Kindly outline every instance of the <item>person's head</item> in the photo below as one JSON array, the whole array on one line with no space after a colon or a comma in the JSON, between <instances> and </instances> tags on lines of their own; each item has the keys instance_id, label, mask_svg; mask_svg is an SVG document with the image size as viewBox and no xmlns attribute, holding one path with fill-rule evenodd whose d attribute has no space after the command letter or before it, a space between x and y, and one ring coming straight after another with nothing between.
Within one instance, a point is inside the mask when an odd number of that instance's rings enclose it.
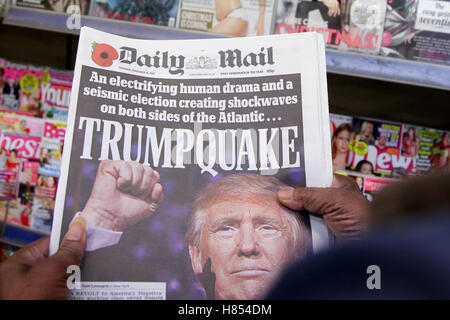
<instances>
[{"instance_id":1,"label":"person's head","mask_svg":"<svg viewBox=\"0 0 450 320\"><path fill-rule=\"evenodd\" d=\"M42 148L41 151L41 158L48 158L49 156L49 150L46 148Z\"/></svg>"},{"instance_id":2,"label":"person's head","mask_svg":"<svg viewBox=\"0 0 450 320\"><path fill-rule=\"evenodd\" d=\"M372 163L366 160L363 160L359 161L355 169L357 171L361 173L369 175L373 174L373 167Z\"/></svg>"},{"instance_id":3,"label":"person's head","mask_svg":"<svg viewBox=\"0 0 450 320\"><path fill-rule=\"evenodd\" d=\"M383 135L379 137L378 140L378 146L380 147L384 147L386 144L386 140L387 142L386 136L383 136Z\"/></svg>"},{"instance_id":4,"label":"person's head","mask_svg":"<svg viewBox=\"0 0 450 320\"><path fill-rule=\"evenodd\" d=\"M365 136L371 136L373 133L373 123L368 121L364 121L361 127L361 133Z\"/></svg>"},{"instance_id":5,"label":"person's head","mask_svg":"<svg viewBox=\"0 0 450 320\"><path fill-rule=\"evenodd\" d=\"M305 255L311 233L298 215L280 204L277 197L277 191L289 187L274 177L262 176L254 174L235 174L216 180L205 187L194 201L189 219L186 237L193 270L206 290L207 295L220 299L252 299L261 298L285 266L294 259ZM201 280L209 274L212 278L211 284Z\"/></svg>"},{"instance_id":6,"label":"person's head","mask_svg":"<svg viewBox=\"0 0 450 320\"><path fill-rule=\"evenodd\" d=\"M0 149L0 155L6 155L6 150L4 147Z\"/></svg>"},{"instance_id":7,"label":"person's head","mask_svg":"<svg viewBox=\"0 0 450 320\"><path fill-rule=\"evenodd\" d=\"M30 112L34 112L38 110L39 110L40 98L41 93L39 88L32 92L33 93L28 94L28 98L26 107L26 111Z\"/></svg>"},{"instance_id":8,"label":"person's head","mask_svg":"<svg viewBox=\"0 0 450 320\"><path fill-rule=\"evenodd\" d=\"M31 215L32 209L29 207L27 206L22 210L21 215L26 216L27 216Z\"/></svg>"},{"instance_id":9,"label":"person's head","mask_svg":"<svg viewBox=\"0 0 450 320\"><path fill-rule=\"evenodd\" d=\"M55 183L55 181L53 177L52 176L48 176L46 179L46 186L49 187L53 187Z\"/></svg>"},{"instance_id":10,"label":"person's head","mask_svg":"<svg viewBox=\"0 0 450 320\"><path fill-rule=\"evenodd\" d=\"M23 119L21 121L20 119L19 126L21 130L26 130L27 126L27 121Z\"/></svg>"},{"instance_id":11,"label":"person's head","mask_svg":"<svg viewBox=\"0 0 450 320\"><path fill-rule=\"evenodd\" d=\"M43 186L45 182L44 176L40 175L38 175L37 180L37 185L39 186Z\"/></svg>"},{"instance_id":12,"label":"person's head","mask_svg":"<svg viewBox=\"0 0 450 320\"><path fill-rule=\"evenodd\" d=\"M10 151L10 156L9 154L10 159L16 159L17 157L18 151L17 149L13 149L11 150Z\"/></svg>"},{"instance_id":13,"label":"person's head","mask_svg":"<svg viewBox=\"0 0 450 320\"><path fill-rule=\"evenodd\" d=\"M334 159L337 154L340 153L347 153L349 149L349 145L351 133L352 132L351 125L348 123L344 123L340 125L339 125L333 135L332 140L332 158Z\"/></svg>"},{"instance_id":14,"label":"person's head","mask_svg":"<svg viewBox=\"0 0 450 320\"><path fill-rule=\"evenodd\" d=\"M364 184L364 180L363 177L360 176L356 176L355 179L355 181L358 185L361 190Z\"/></svg>"},{"instance_id":15,"label":"person's head","mask_svg":"<svg viewBox=\"0 0 450 320\"><path fill-rule=\"evenodd\" d=\"M441 139L442 143L442 145L446 147L450 146L450 136L448 132L444 132Z\"/></svg>"},{"instance_id":16,"label":"person's head","mask_svg":"<svg viewBox=\"0 0 450 320\"><path fill-rule=\"evenodd\" d=\"M407 132L407 135L409 139L414 140L416 139L416 133L414 127L410 127Z\"/></svg>"}]
</instances>

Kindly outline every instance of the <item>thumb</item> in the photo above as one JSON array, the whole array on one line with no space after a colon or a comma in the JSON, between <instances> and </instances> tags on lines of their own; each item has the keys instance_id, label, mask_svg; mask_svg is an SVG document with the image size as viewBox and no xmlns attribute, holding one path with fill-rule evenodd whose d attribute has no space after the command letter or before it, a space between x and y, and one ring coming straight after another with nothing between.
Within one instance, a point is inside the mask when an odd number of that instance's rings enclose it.
<instances>
[{"instance_id":1,"label":"thumb","mask_svg":"<svg viewBox=\"0 0 450 320\"><path fill-rule=\"evenodd\" d=\"M297 202L294 198L294 191L293 187L288 189L283 189L278 191L278 197L280 202L284 205L293 210L303 210L303 203Z\"/></svg>"},{"instance_id":2,"label":"thumb","mask_svg":"<svg viewBox=\"0 0 450 320\"><path fill-rule=\"evenodd\" d=\"M71 224L69 229L61 243L59 250L54 254L51 258L66 266L75 265L80 265L85 252L86 244L86 229L85 231L86 222L83 217L77 217Z\"/></svg>"},{"instance_id":3,"label":"thumb","mask_svg":"<svg viewBox=\"0 0 450 320\"><path fill-rule=\"evenodd\" d=\"M281 203L293 210L305 210L315 214L327 214L334 207L330 204L336 203L336 198L340 197L343 190L335 188L311 188L286 189L278 191L278 196Z\"/></svg>"}]
</instances>

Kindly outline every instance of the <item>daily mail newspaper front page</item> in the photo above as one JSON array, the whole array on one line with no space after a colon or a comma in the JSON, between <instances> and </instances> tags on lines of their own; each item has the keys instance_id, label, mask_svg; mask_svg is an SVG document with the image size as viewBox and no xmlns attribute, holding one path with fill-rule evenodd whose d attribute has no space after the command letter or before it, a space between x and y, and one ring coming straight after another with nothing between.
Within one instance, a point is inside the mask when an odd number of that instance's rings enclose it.
<instances>
[{"instance_id":1,"label":"daily mail newspaper front page","mask_svg":"<svg viewBox=\"0 0 450 320\"><path fill-rule=\"evenodd\" d=\"M262 299L285 266L329 245L328 231L323 221L304 212L293 212L278 202L277 191L306 186L327 187L332 180L324 46L321 37L313 33L215 40L151 41L125 38L83 27L80 36L64 151L51 240L51 253L55 253L71 222L79 215L87 221L87 250L81 269L81 287L72 291L73 299Z\"/></svg>"}]
</instances>

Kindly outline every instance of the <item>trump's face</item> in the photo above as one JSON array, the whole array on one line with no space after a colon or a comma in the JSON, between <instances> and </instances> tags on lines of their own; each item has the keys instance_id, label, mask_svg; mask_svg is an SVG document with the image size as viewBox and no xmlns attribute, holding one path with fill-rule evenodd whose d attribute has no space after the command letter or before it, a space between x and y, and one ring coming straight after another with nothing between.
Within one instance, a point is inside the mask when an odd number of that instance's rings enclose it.
<instances>
[{"instance_id":1,"label":"trump's face","mask_svg":"<svg viewBox=\"0 0 450 320\"><path fill-rule=\"evenodd\" d=\"M198 262L203 266L207 259L211 259L211 270L215 275L216 279L215 286L215 294L217 299L254 299L261 298L277 276L280 271L293 257L293 246L292 233L281 207L275 199L269 199L263 196L246 199L236 199L216 203L206 210L207 214L201 233L201 248Z\"/></svg>"}]
</instances>

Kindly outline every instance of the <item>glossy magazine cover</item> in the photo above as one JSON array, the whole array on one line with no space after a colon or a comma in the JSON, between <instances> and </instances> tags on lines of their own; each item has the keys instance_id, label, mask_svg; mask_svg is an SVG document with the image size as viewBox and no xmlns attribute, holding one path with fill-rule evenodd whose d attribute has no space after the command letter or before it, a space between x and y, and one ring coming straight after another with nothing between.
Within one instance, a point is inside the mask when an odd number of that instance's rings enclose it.
<instances>
[{"instance_id":1,"label":"glossy magazine cover","mask_svg":"<svg viewBox=\"0 0 450 320\"><path fill-rule=\"evenodd\" d=\"M278 2L277 16L274 31L277 34L300 32L317 32L321 34L327 47L347 51L351 51L375 54L380 50L386 7L386 0L327 0L321 1L299 0L282 0Z\"/></svg>"},{"instance_id":2,"label":"glossy magazine cover","mask_svg":"<svg viewBox=\"0 0 450 320\"><path fill-rule=\"evenodd\" d=\"M175 27L176 23L178 8L178 0L92 0L89 14L96 17L121 20L139 23Z\"/></svg>"}]
</instances>

